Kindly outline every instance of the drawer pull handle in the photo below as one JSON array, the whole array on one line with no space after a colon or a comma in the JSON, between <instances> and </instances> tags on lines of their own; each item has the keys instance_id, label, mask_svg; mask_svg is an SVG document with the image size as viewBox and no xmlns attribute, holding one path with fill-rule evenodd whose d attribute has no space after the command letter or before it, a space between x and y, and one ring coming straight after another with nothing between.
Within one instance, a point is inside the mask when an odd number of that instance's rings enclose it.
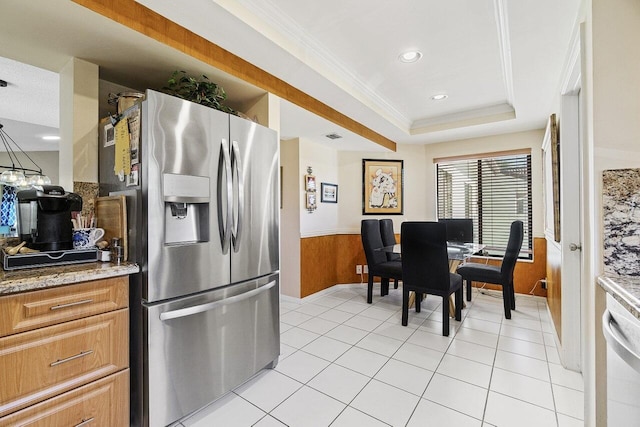
<instances>
[{"instance_id":1,"label":"drawer pull handle","mask_svg":"<svg viewBox=\"0 0 640 427\"><path fill-rule=\"evenodd\" d=\"M57 305L53 306L50 307L50 310L57 310L70 307L86 304L93 302L93 299L85 299L87 300L82 300L70 303Z\"/></svg>"},{"instance_id":2,"label":"drawer pull handle","mask_svg":"<svg viewBox=\"0 0 640 427\"><path fill-rule=\"evenodd\" d=\"M84 418L83 421L73 427L79 427L87 425L95 420L94 419L93 417L92 417L85 420Z\"/></svg>"},{"instance_id":3,"label":"drawer pull handle","mask_svg":"<svg viewBox=\"0 0 640 427\"><path fill-rule=\"evenodd\" d=\"M84 351L77 354L64 359L60 359L56 361L51 363L50 366L53 367L69 361L83 357L89 355L93 353L93 350L87 350L89 351Z\"/></svg>"}]
</instances>

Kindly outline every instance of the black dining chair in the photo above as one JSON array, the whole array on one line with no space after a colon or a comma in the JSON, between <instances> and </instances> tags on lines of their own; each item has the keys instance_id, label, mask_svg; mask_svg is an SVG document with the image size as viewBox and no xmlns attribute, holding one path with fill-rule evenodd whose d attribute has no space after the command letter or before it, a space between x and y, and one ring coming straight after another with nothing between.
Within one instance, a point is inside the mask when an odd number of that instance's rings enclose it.
<instances>
[{"instance_id":1,"label":"black dining chair","mask_svg":"<svg viewBox=\"0 0 640 427\"><path fill-rule=\"evenodd\" d=\"M460 321L463 302L462 277L449 271L446 235L446 225L436 222L404 222L401 227L402 255L403 296L402 311L402 325L406 327L408 320L409 291L414 291L416 295L415 302L415 311L419 313L423 293L442 296L442 310L443 336L448 336L450 327L449 320L450 315L449 300L450 296L455 293L455 319Z\"/></svg>"},{"instance_id":2,"label":"black dining chair","mask_svg":"<svg viewBox=\"0 0 640 427\"><path fill-rule=\"evenodd\" d=\"M383 219L379 220L381 236L382 240L384 246L392 246L396 244L395 235L393 227L393 221L390 219ZM386 255L388 261L401 261L401 257L400 254L392 252L387 252ZM398 289L398 280L394 278L394 289Z\"/></svg>"},{"instance_id":3,"label":"black dining chair","mask_svg":"<svg viewBox=\"0 0 640 427\"><path fill-rule=\"evenodd\" d=\"M479 263L470 262L463 264L457 268L457 273L461 275L466 284L467 296L467 300L471 301L471 282L473 281L494 284L502 286L504 311L507 319L511 319L511 310L515 310L515 294L513 282L513 274L518 256L522 245L524 232L522 220L512 221L506 251L500 266L496 266Z\"/></svg>"},{"instance_id":4,"label":"black dining chair","mask_svg":"<svg viewBox=\"0 0 640 427\"><path fill-rule=\"evenodd\" d=\"M387 261L386 252L379 250L384 247L382 240L380 229L379 220L362 220L361 225L361 234L362 242L368 266L368 277L367 302L372 304L373 284L373 278L376 276L381 278L381 296L387 295L389 288L389 279L402 280L402 264L398 261Z\"/></svg>"}]
</instances>

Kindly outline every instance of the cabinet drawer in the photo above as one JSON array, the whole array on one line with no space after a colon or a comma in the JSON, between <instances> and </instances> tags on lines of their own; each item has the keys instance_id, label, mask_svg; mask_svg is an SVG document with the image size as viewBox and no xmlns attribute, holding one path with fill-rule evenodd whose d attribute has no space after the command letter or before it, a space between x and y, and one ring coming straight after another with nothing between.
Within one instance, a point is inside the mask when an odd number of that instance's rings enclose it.
<instances>
[{"instance_id":1,"label":"cabinet drawer","mask_svg":"<svg viewBox=\"0 0 640 427\"><path fill-rule=\"evenodd\" d=\"M0 416L7 414L128 367L128 308L90 317L61 324L0 338L0 371L2 375L2 383L0 387Z\"/></svg>"},{"instance_id":2,"label":"cabinet drawer","mask_svg":"<svg viewBox=\"0 0 640 427\"><path fill-rule=\"evenodd\" d=\"M124 427L129 426L129 371L128 369L73 390L12 414L0 419L0 427L31 427L72 426L100 427L104 426L113 427Z\"/></svg>"},{"instance_id":3,"label":"cabinet drawer","mask_svg":"<svg viewBox=\"0 0 640 427\"><path fill-rule=\"evenodd\" d=\"M92 315L120 309L128 306L128 276L123 276L40 290L19 294L9 295L0 297L0 337L30 330Z\"/></svg>"}]
</instances>

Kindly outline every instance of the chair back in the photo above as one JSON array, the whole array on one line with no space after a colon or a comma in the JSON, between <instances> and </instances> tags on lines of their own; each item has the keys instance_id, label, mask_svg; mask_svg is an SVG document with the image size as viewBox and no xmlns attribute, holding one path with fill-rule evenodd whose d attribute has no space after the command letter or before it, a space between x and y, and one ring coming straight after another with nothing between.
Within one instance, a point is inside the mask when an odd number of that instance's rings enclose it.
<instances>
[{"instance_id":1,"label":"chair back","mask_svg":"<svg viewBox=\"0 0 640 427\"><path fill-rule=\"evenodd\" d=\"M523 240L523 222L519 220L512 222L510 229L509 239L507 245L506 251L501 266L501 274L503 278L511 280L518 256L520 252Z\"/></svg>"},{"instance_id":2,"label":"chair back","mask_svg":"<svg viewBox=\"0 0 640 427\"><path fill-rule=\"evenodd\" d=\"M386 252L375 250L384 247L380 231L379 220L370 219L372 220L361 220L361 238L367 262L370 268L382 262L387 262Z\"/></svg>"},{"instance_id":3,"label":"chair back","mask_svg":"<svg viewBox=\"0 0 640 427\"><path fill-rule=\"evenodd\" d=\"M391 246L396 244L395 234L393 227L393 221L390 219L382 219L379 221L382 240L384 246ZM388 261L399 259L400 255L396 253L387 252L386 255Z\"/></svg>"},{"instance_id":4,"label":"chair back","mask_svg":"<svg viewBox=\"0 0 640 427\"><path fill-rule=\"evenodd\" d=\"M447 241L453 242L464 243L473 242L473 220L465 218L448 218L444 219L440 219L437 221L446 224L447 234Z\"/></svg>"},{"instance_id":5,"label":"chair back","mask_svg":"<svg viewBox=\"0 0 640 427\"><path fill-rule=\"evenodd\" d=\"M450 280L446 235L446 227L443 223L433 222L403 222L401 228L402 256L402 268L403 284L411 289L427 289L439 291L449 290Z\"/></svg>"}]
</instances>

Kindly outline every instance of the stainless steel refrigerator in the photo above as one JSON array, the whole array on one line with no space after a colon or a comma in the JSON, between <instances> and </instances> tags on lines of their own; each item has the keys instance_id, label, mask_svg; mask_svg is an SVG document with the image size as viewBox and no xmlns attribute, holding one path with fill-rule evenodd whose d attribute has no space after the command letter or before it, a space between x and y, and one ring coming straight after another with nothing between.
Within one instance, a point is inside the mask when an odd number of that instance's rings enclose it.
<instances>
[{"instance_id":1,"label":"stainless steel refrigerator","mask_svg":"<svg viewBox=\"0 0 640 427\"><path fill-rule=\"evenodd\" d=\"M129 260L139 263L142 272L131 277L130 298L131 426L165 426L199 409L245 381L263 368L276 366L279 354L279 156L277 135L274 131L247 120L154 91L148 90L144 101L125 112L133 138L130 149L134 171L126 176L114 172L115 157L122 155L122 147L106 138L100 144L100 195L126 195L127 201Z\"/></svg>"}]
</instances>

